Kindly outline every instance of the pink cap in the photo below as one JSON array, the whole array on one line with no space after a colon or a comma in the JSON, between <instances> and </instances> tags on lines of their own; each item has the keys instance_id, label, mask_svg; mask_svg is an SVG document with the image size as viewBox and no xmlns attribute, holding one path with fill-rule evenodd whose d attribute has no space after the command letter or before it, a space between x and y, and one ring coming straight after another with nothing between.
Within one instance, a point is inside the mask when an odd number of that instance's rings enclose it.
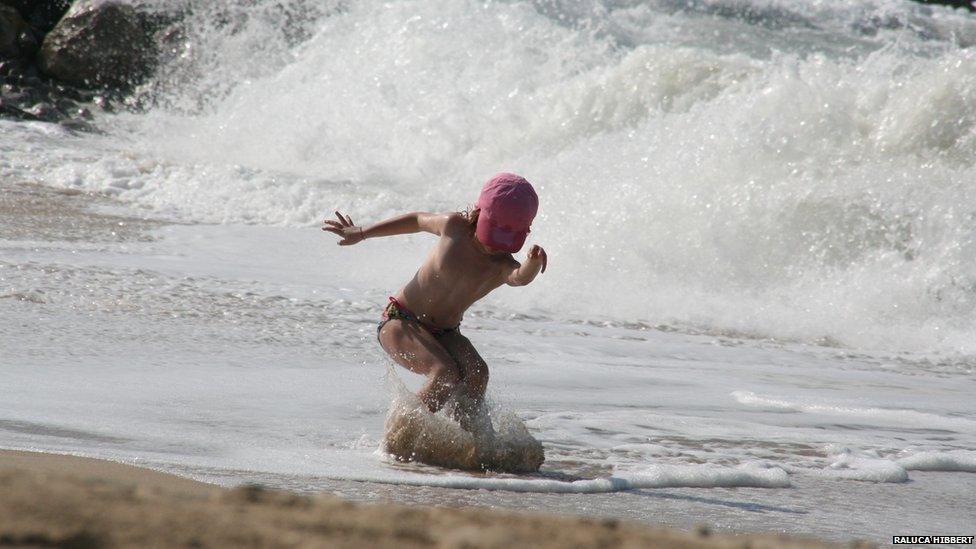
<instances>
[{"instance_id":1,"label":"pink cap","mask_svg":"<svg viewBox=\"0 0 976 549\"><path fill-rule=\"evenodd\" d=\"M509 173L498 173L484 185L476 205L480 210L476 231L476 236L481 243L491 248L512 253L519 251L523 245L538 209L538 198L531 184L521 176Z\"/></svg>"}]
</instances>

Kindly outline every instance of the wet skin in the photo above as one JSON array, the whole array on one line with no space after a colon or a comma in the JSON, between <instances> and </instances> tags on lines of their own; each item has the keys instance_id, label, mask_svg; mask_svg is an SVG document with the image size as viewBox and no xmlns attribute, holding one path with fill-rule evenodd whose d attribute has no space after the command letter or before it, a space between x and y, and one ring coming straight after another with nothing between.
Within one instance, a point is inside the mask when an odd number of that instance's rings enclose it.
<instances>
[{"instance_id":1,"label":"wet skin","mask_svg":"<svg viewBox=\"0 0 976 549\"><path fill-rule=\"evenodd\" d=\"M457 389L461 389L459 402L468 406L477 406L483 399L488 380L488 366L468 339L457 331L435 338L421 323L440 328L453 328L459 325L465 311L475 302L503 284L518 286L528 284L544 269L547 258L543 249L537 245L532 247L524 264L520 264L509 253L493 250L483 245L474 235L474 225L463 215L456 212L441 214L419 213L406 214L364 228L354 225L349 217L336 212L339 221L326 220L323 229L342 237L339 245L352 245L365 239L424 231L440 237L414 277L395 295L398 301L418 317L419 321L395 319L385 323L379 334L380 345L397 363L413 372L427 376L427 382L417 394L432 413L442 408Z\"/></svg>"}]
</instances>

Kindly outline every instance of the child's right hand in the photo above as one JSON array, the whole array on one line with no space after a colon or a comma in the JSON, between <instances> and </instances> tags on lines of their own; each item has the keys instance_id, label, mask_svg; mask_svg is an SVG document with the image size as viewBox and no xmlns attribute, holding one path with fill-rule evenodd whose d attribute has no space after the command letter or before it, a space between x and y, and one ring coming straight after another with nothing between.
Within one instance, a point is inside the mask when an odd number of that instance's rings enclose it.
<instances>
[{"instance_id":1,"label":"child's right hand","mask_svg":"<svg viewBox=\"0 0 976 549\"><path fill-rule=\"evenodd\" d=\"M533 245L529 250L527 254L528 262L537 262L541 263L541 272L544 273L546 269L547 261L547 255L545 251L541 246Z\"/></svg>"},{"instance_id":2,"label":"child's right hand","mask_svg":"<svg viewBox=\"0 0 976 549\"><path fill-rule=\"evenodd\" d=\"M334 233L342 238L337 244L342 246L355 244L365 239L365 235L362 228L353 224L352 219L348 216L343 216L340 212L336 211L335 213L339 221L328 219L324 220L322 230Z\"/></svg>"}]
</instances>

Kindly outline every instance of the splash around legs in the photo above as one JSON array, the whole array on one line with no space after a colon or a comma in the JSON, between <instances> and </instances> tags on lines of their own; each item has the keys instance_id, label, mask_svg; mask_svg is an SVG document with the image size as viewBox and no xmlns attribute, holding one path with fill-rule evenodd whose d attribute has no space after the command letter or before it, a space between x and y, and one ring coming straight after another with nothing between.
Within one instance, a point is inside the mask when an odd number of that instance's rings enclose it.
<instances>
[{"instance_id":1,"label":"splash around legs","mask_svg":"<svg viewBox=\"0 0 976 549\"><path fill-rule=\"evenodd\" d=\"M537 472L544 459L542 445L530 435L523 423L511 413L499 418L497 430L492 421L492 414L484 399L489 376L488 367L469 340L456 330L437 338L416 321L393 319L384 324L379 331L379 339L383 348L397 363L413 372L427 376L427 381L415 396L410 394L391 369L389 375L393 383L394 394L386 422L384 450L399 461L416 461L437 466L469 470L488 470L514 473Z\"/></svg>"}]
</instances>

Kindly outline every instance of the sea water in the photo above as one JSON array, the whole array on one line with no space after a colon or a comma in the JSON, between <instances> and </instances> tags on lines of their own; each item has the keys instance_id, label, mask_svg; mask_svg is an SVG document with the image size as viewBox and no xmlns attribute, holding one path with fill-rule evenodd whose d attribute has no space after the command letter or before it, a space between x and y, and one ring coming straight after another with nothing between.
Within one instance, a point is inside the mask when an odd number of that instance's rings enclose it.
<instances>
[{"instance_id":1,"label":"sea water","mask_svg":"<svg viewBox=\"0 0 976 549\"><path fill-rule=\"evenodd\" d=\"M700 521L735 530L781 530L841 539L924 533L969 535L976 503L976 262L976 53L976 19L967 13L897 1L432 2L190 2L189 26L155 77L130 96L135 112L97 113L97 133L72 133L49 124L0 121L0 181L5 193L0 250L0 446L75 453L138 463L220 483L260 482L301 490L328 490L361 499L542 508L687 526ZM403 236L342 248L316 226L338 208L362 224L407 211L452 211L472 204L483 181L501 169L521 173L536 185L542 203L529 243L546 247L550 267L531 286L500 289L470 309L461 326L491 367L489 395L497 419L541 442L547 459L534 476L463 472L401 462L382 452L386 418L422 380L391 365L375 341L375 325L384 302L413 274L433 240L427 235Z\"/></svg>"}]
</instances>

